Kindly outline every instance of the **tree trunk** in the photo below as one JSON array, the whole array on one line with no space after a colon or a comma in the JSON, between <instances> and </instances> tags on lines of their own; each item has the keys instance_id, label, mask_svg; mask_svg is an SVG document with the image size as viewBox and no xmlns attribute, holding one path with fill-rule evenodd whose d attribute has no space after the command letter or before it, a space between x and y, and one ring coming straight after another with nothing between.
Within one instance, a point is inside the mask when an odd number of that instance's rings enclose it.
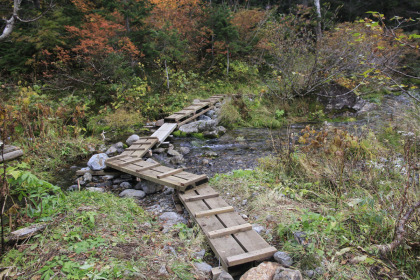
<instances>
[{"instance_id":1,"label":"tree trunk","mask_svg":"<svg viewBox=\"0 0 420 280\"><path fill-rule=\"evenodd\" d=\"M166 60L164 61L165 67L166 76L167 82L167 88L169 94L170 86L169 75L168 71L167 62Z\"/></svg>"},{"instance_id":2,"label":"tree trunk","mask_svg":"<svg viewBox=\"0 0 420 280\"><path fill-rule=\"evenodd\" d=\"M320 0L314 0L314 4L316 8L317 18L318 23L317 24L316 33L317 37L317 41L320 41L322 37L321 19L321 13Z\"/></svg>"},{"instance_id":3,"label":"tree trunk","mask_svg":"<svg viewBox=\"0 0 420 280\"><path fill-rule=\"evenodd\" d=\"M230 64L229 57L229 47L227 47L227 72L226 72L228 76L229 72L229 68Z\"/></svg>"}]
</instances>

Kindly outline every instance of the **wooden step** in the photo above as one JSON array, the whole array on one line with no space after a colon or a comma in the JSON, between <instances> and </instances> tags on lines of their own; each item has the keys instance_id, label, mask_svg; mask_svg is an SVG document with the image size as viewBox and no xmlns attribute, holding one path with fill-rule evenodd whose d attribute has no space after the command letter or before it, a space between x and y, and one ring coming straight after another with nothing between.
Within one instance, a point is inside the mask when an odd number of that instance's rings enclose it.
<instances>
[{"instance_id":1,"label":"wooden step","mask_svg":"<svg viewBox=\"0 0 420 280\"><path fill-rule=\"evenodd\" d=\"M119 164L121 166L125 166L136 162L143 161L141 158L134 158L132 159Z\"/></svg>"},{"instance_id":2,"label":"wooden step","mask_svg":"<svg viewBox=\"0 0 420 280\"><path fill-rule=\"evenodd\" d=\"M234 234L240 232L251 230L252 230L252 225L248 223L240 225L239 225L226 228L212 231L208 232L207 234L209 238L215 238L222 237L228 235Z\"/></svg>"},{"instance_id":3,"label":"wooden step","mask_svg":"<svg viewBox=\"0 0 420 280\"><path fill-rule=\"evenodd\" d=\"M234 212L234 208L231 206L225 206L227 207L223 207L212 209L207 210L203 211L200 211L196 213L195 212L195 217L198 218L214 215L230 212Z\"/></svg>"},{"instance_id":4,"label":"wooden step","mask_svg":"<svg viewBox=\"0 0 420 280\"><path fill-rule=\"evenodd\" d=\"M176 169L160 174L161 175L157 175L158 180L159 179L174 175L179 173L183 171L183 168L178 168L180 169Z\"/></svg>"},{"instance_id":5,"label":"wooden step","mask_svg":"<svg viewBox=\"0 0 420 280\"><path fill-rule=\"evenodd\" d=\"M158 162L157 164L154 164L140 168L141 169L136 169L136 172L141 172L154 168L161 166Z\"/></svg>"},{"instance_id":6,"label":"wooden step","mask_svg":"<svg viewBox=\"0 0 420 280\"><path fill-rule=\"evenodd\" d=\"M186 186L193 185L193 184L201 181L208 180L208 176L206 175L201 175L194 179L186 182L181 183L182 186Z\"/></svg>"},{"instance_id":7,"label":"wooden step","mask_svg":"<svg viewBox=\"0 0 420 280\"><path fill-rule=\"evenodd\" d=\"M197 195L195 196L185 197L184 201L186 202L190 202L194 201L207 199L212 198L218 197L219 195L219 193L214 193L212 194Z\"/></svg>"},{"instance_id":8,"label":"wooden step","mask_svg":"<svg viewBox=\"0 0 420 280\"><path fill-rule=\"evenodd\" d=\"M227 257L227 262L228 266L233 266L257 260L261 260L265 258L271 257L278 250L274 247L267 247L262 249L233 256Z\"/></svg>"},{"instance_id":9,"label":"wooden step","mask_svg":"<svg viewBox=\"0 0 420 280\"><path fill-rule=\"evenodd\" d=\"M133 147L134 148L130 147L124 150L127 151L137 151L146 150L146 148L140 148L142 147L137 148ZM135 145L134 143L133 145Z\"/></svg>"}]
</instances>

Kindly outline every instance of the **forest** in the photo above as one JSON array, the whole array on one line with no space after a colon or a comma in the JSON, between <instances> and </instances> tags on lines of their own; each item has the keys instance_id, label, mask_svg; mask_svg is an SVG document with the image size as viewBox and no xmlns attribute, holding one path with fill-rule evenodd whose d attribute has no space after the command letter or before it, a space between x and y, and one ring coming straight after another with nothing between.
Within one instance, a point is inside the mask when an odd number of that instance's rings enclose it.
<instances>
[{"instance_id":1,"label":"forest","mask_svg":"<svg viewBox=\"0 0 420 280\"><path fill-rule=\"evenodd\" d=\"M300 279L419 279L420 275L420 185L419 181L420 115L420 1L398 0L328 0L0 0L0 159L7 144L23 149L23 156L17 160L0 162L1 251L0 279L211 279L208 272L197 269L197 262L217 267L217 260L199 227L190 222L178 222L166 232L158 214L148 210L147 199L120 198L111 187L99 181L104 192L92 192L79 185L77 191L69 191L69 184L77 178L60 172L87 162L90 157L133 134L149 135L153 126L161 120L198 100L217 95L224 96L215 118L227 130L226 135L209 136L202 132L190 134L179 131L173 133L175 149L198 149L202 153L186 156L182 162L166 161L175 167L190 168L195 162L199 175L211 169L210 184L255 227L264 227L260 234L268 243L293 258L293 265L286 266L299 271ZM207 151L212 143L225 144L226 139L243 154L252 154L243 166L221 151ZM43 231L23 241L10 238L12 231L44 223ZM258 134L259 147L254 148L248 135ZM152 159L165 161L154 149ZM305 243L295 236L300 232L305 232ZM217 164L226 165L231 169L214 169ZM59 177L72 177L63 184ZM260 150L261 156L254 156L253 149ZM195 253L205 251L201 258Z\"/></svg>"}]
</instances>

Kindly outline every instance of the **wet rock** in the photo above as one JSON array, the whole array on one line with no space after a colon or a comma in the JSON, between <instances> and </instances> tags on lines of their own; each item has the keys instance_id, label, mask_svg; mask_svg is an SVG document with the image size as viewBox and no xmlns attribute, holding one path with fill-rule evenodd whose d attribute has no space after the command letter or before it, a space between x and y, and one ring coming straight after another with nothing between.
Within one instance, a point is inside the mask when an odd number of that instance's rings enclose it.
<instances>
[{"instance_id":1,"label":"wet rock","mask_svg":"<svg viewBox=\"0 0 420 280\"><path fill-rule=\"evenodd\" d=\"M120 142L113 144L105 153L109 156L113 156L117 154L122 153L124 150L124 144L121 142Z\"/></svg>"},{"instance_id":2,"label":"wet rock","mask_svg":"<svg viewBox=\"0 0 420 280\"><path fill-rule=\"evenodd\" d=\"M118 185L124 182L130 182L131 180L131 178L129 179L118 178L113 180L113 184L117 184Z\"/></svg>"},{"instance_id":3,"label":"wet rock","mask_svg":"<svg viewBox=\"0 0 420 280\"><path fill-rule=\"evenodd\" d=\"M230 274L225 271L221 271L223 272L218 276L216 280L234 280L234 279Z\"/></svg>"},{"instance_id":4,"label":"wet rock","mask_svg":"<svg viewBox=\"0 0 420 280\"><path fill-rule=\"evenodd\" d=\"M271 262L264 262L262 263L256 267L252 268L245 273L240 279L241 280L272 280L275 274L276 274L276 270L281 266L277 263Z\"/></svg>"},{"instance_id":5,"label":"wet rock","mask_svg":"<svg viewBox=\"0 0 420 280\"><path fill-rule=\"evenodd\" d=\"M203 159L202 162L203 165L208 165L209 164L209 160L207 159Z\"/></svg>"},{"instance_id":6,"label":"wet rock","mask_svg":"<svg viewBox=\"0 0 420 280\"><path fill-rule=\"evenodd\" d=\"M107 149L105 145L106 144L102 144L98 147L98 151L102 153L106 151Z\"/></svg>"},{"instance_id":7,"label":"wet rock","mask_svg":"<svg viewBox=\"0 0 420 280\"><path fill-rule=\"evenodd\" d=\"M102 188L98 187L89 187L85 189L91 192L104 192L106 191Z\"/></svg>"},{"instance_id":8,"label":"wet rock","mask_svg":"<svg viewBox=\"0 0 420 280\"><path fill-rule=\"evenodd\" d=\"M67 190L68 191L74 191L78 190L79 186L77 185L72 185L68 187Z\"/></svg>"},{"instance_id":9,"label":"wet rock","mask_svg":"<svg viewBox=\"0 0 420 280\"><path fill-rule=\"evenodd\" d=\"M276 271L274 276L273 279L274 280L302 280L303 278L300 271L299 270L295 270L282 267L279 267Z\"/></svg>"},{"instance_id":10,"label":"wet rock","mask_svg":"<svg viewBox=\"0 0 420 280\"><path fill-rule=\"evenodd\" d=\"M293 265L293 260L290 256L290 255L285 252L279 251L274 254L274 259L280 264L286 267L289 267Z\"/></svg>"},{"instance_id":11,"label":"wet rock","mask_svg":"<svg viewBox=\"0 0 420 280\"><path fill-rule=\"evenodd\" d=\"M304 269L303 274L309 278L313 278L315 275L315 271L313 270L305 270Z\"/></svg>"},{"instance_id":12,"label":"wet rock","mask_svg":"<svg viewBox=\"0 0 420 280\"><path fill-rule=\"evenodd\" d=\"M164 186L153 182L147 181L142 181L138 183L137 183L134 188L137 190L141 189L142 190L147 194L153 194L162 190Z\"/></svg>"},{"instance_id":13,"label":"wet rock","mask_svg":"<svg viewBox=\"0 0 420 280\"><path fill-rule=\"evenodd\" d=\"M84 186L88 183L86 181L78 179L78 183L80 186Z\"/></svg>"},{"instance_id":14,"label":"wet rock","mask_svg":"<svg viewBox=\"0 0 420 280\"><path fill-rule=\"evenodd\" d=\"M165 195L170 195L174 193L175 192L174 188L169 187L165 186L163 192Z\"/></svg>"},{"instance_id":15,"label":"wet rock","mask_svg":"<svg viewBox=\"0 0 420 280\"><path fill-rule=\"evenodd\" d=\"M187 147L180 147L179 149L181 154L184 155L188 154L189 152L190 154L190 149Z\"/></svg>"},{"instance_id":16,"label":"wet rock","mask_svg":"<svg viewBox=\"0 0 420 280\"><path fill-rule=\"evenodd\" d=\"M202 120L207 121L212 120L212 118L208 116L204 115L202 115L198 117L197 120Z\"/></svg>"},{"instance_id":17,"label":"wet rock","mask_svg":"<svg viewBox=\"0 0 420 280\"><path fill-rule=\"evenodd\" d=\"M138 135L134 134L130 136L126 141L126 143L130 146L136 141L140 139L140 137Z\"/></svg>"},{"instance_id":18,"label":"wet rock","mask_svg":"<svg viewBox=\"0 0 420 280\"><path fill-rule=\"evenodd\" d=\"M83 180L87 182L91 182L92 180L92 174L88 172L83 175Z\"/></svg>"},{"instance_id":19,"label":"wet rock","mask_svg":"<svg viewBox=\"0 0 420 280\"><path fill-rule=\"evenodd\" d=\"M210 131L215 130L217 123L215 120L210 120L206 121L202 120L200 121L198 121L182 125L179 129L182 132L189 134L193 133L197 133L206 131Z\"/></svg>"},{"instance_id":20,"label":"wet rock","mask_svg":"<svg viewBox=\"0 0 420 280\"><path fill-rule=\"evenodd\" d=\"M146 193L144 191L140 190L131 189L127 189L123 191L118 195L121 197L131 197L138 198L140 199L145 197L146 195Z\"/></svg>"},{"instance_id":21,"label":"wet rock","mask_svg":"<svg viewBox=\"0 0 420 280\"><path fill-rule=\"evenodd\" d=\"M210 157L217 157L218 155L216 152L212 151L206 151L203 155L203 156Z\"/></svg>"},{"instance_id":22,"label":"wet rock","mask_svg":"<svg viewBox=\"0 0 420 280\"><path fill-rule=\"evenodd\" d=\"M120 188L124 189L128 189L132 188L132 185L128 182L121 182L119 186Z\"/></svg>"},{"instance_id":23,"label":"wet rock","mask_svg":"<svg viewBox=\"0 0 420 280\"><path fill-rule=\"evenodd\" d=\"M184 159L182 155L178 155L180 156L175 156L170 159L170 163L175 164L173 165L177 165L180 164L184 162Z\"/></svg>"},{"instance_id":24,"label":"wet rock","mask_svg":"<svg viewBox=\"0 0 420 280\"><path fill-rule=\"evenodd\" d=\"M165 152L167 150L164 148L157 148L153 150L153 153L157 154L161 154Z\"/></svg>"},{"instance_id":25,"label":"wet rock","mask_svg":"<svg viewBox=\"0 0 420 280\"><path fill-rule=\"evenodd\" d=\"M212 266L211 266L208 264L204 262L200 262L202 263L194 263L195 268L199 271L206 274L210 274L211 270L212 270Z\"/></svg>"},{"instance_id":26,"label":"wet rock","mask_svg":"<svg viewBox=\"0 0 420 280\"><path fill-rule=\"evenodd\" d=\"M113 175L105 175L100 177L102 178L100 179L105 180L111 180L115 178L115 176Z\"/></svg>"},{"instance_id":27,"label":"wet rock","mask_svg":"<svg viewBox=\"0 0 420 280\"><path fill-rule=\"evenodd\" d=\"M337 84L333 84L335 85L331 85L324 89L323 93L318 95L318 101L325 105L325 109L329 111L336 110L352 110L357 111L361 109L365 105L366 101L362 99L353 92L346 88Z\"/></svg>"},{"instance_id":28,"label":"wet rock","mask_svg":"<svg viewBox=\"0 0 420 280\"><path fill-rule=\"evenodd\" d=\"M97 184L95 184L95 187L101 188L105 188L110 187L112 186L112 182L110 181L104 181L106 182L101 182Z\"/></svg>"},{"instance_id":29,"label":"wet rock","mask_svg":"<svg viewBox=\"0 0 420 280\"><path fill-rule=\"evenodd\" d=\"M180 153L174 149L170 147L167 152L168 155L176 157L174 156L182 156L181 153Z\"/></svg>"},{"instance_id":30,"label":"wet rock","mask_svg":"<svg viewBox=\"0 0 420 280\"><path fill-rule=\"evenodd\" d=\"M42 231L46 228L47 225L45 224L36 224L28 227L27 227L11 232L9 236L9 240L17 240L26 239Z\"/></svg>"},{"instance_id":31,"label":"wet rock","mask_svg":"<svg viewBox=\"0 0 420 280\"><path fill-rule=\"evenodd\" d=\"M123 174L119 177L122 179L130 179L130 180L134 177L132 175L128 174Z\"/></svg>"},{"instance_id":32,"label":"wet rock","mask_svg":"<svg viewBox=\"0 0 420 280\"><path fill-rule=\"evenodd\" d=\"M246 200L248 199L244 199L241 204L242 206L246 206L248 201Z\"/></svg>"},{"instance_id":33,"label":"wet rock","mask_svg":"<svg viewBox=\"0 0 420 280\"><path fill-rule=\"evenodd\" d=\"M209 110L209 111L204 114L212 119L215 119L217 116L215 110Z\"/></svg>"},{"instance_id":34,"label":"wet rock","mask_svg":"<svg viewBox=\"0 0 420 280\"><path fill-rule=\"evenodd\" d=\"M96 154L91 157L88 162L88 167L92 170L96 170L96 171L106 169L105 160L109 158L105 153L99 153L101 154Z\"/></svg>"}]
</instances>

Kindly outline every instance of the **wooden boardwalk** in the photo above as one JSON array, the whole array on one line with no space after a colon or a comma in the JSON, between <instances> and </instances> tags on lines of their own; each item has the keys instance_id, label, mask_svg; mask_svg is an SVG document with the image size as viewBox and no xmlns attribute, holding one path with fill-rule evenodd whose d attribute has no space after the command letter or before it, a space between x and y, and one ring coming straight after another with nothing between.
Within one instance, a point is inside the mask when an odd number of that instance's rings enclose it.
<instances>
[{"instance_id":1,"label":"wooden boardwalk","mask_svg":"<svg viewBox=\"0 0 420 280\"><path fill-rule=\"evenodd\" d=\"M179 193L180 200L189 212L191 216L201 228L214 252L225 270L229 271L236 267L259 260L271 257L277 251L271 246L256 232L252 229L252 225L248 223L223 200L216 191L207 184L208 180L207 175L198 175L184 171L182 168L178 169L168 168L157 163L145 162L142 158L149 150L163 142L177 127L194 119L208 111L223 97L213 95L210 99L203 100L165 118L166 122L154 133L149 137L142 137L121 154L105 161L107 166L149 181L175 188Z\"/></svg>"}]
</instances>

